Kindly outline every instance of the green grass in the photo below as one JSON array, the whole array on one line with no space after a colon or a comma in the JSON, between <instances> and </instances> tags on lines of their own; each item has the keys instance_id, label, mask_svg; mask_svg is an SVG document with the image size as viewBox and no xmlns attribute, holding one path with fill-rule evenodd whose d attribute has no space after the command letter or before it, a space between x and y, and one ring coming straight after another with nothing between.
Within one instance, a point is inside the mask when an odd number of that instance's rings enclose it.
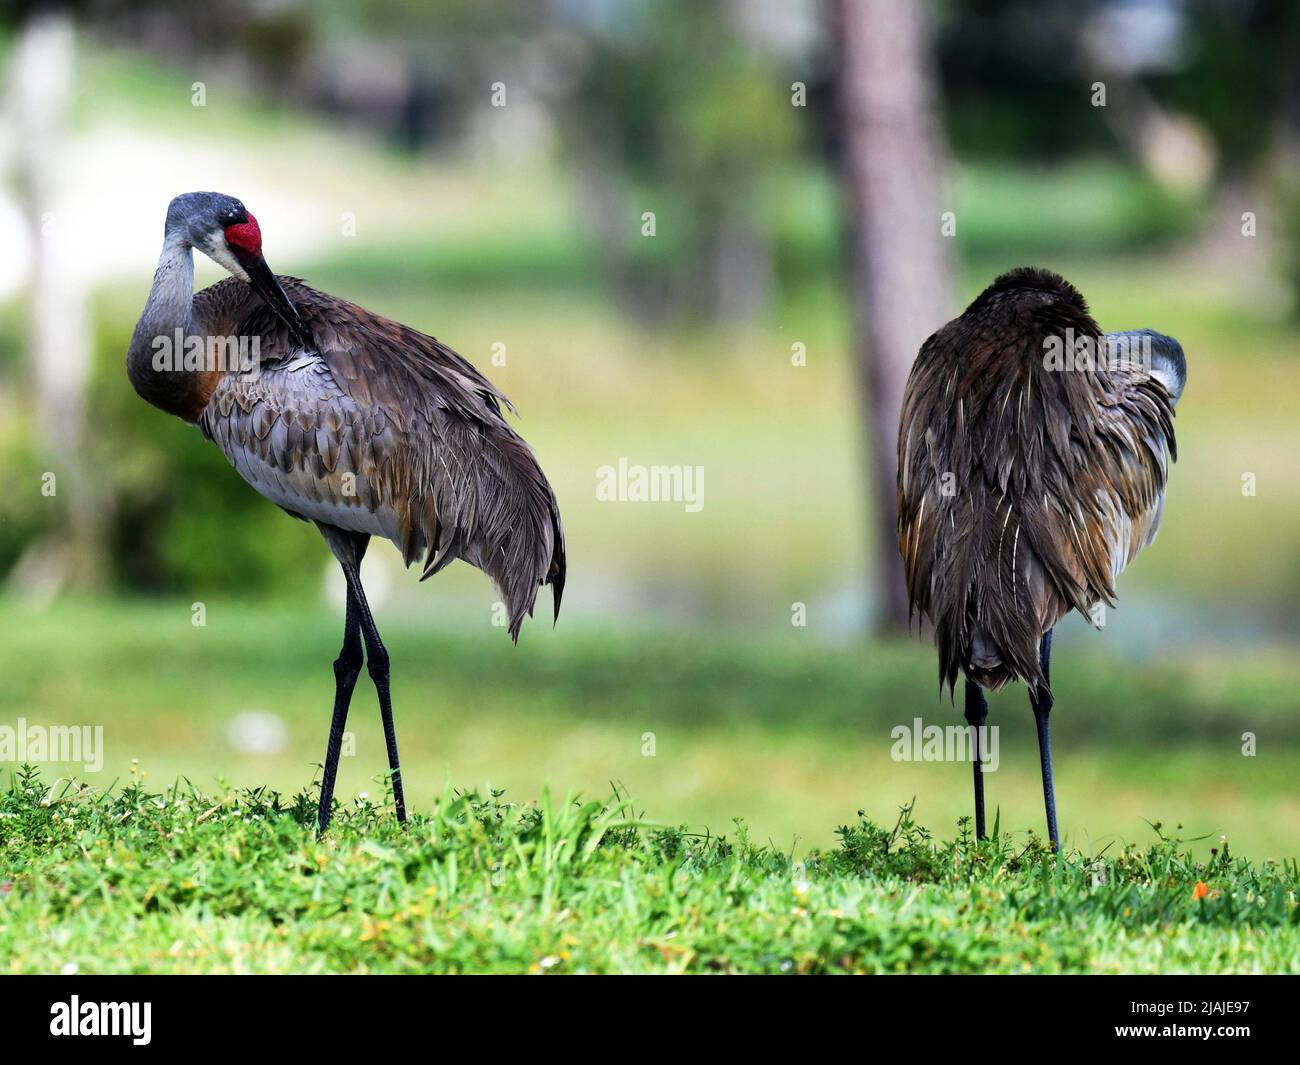
<instances>
[{"instance_id":1,"label":"green grass","mask_svg":"<svg viewBox=\"0 0 1300 1065\"><path fill-rule=\"evenodd\" d=\"M964 828L953 843L935 843L905 807L890 830L862 818L838 830L838 845L795 862L783 849L752 844L742 822L726 838L649 824L624 798L510 803L499 794L445 792L403 831L386 808L366 800L343 807L323 841L314 837L312 795L287 800L261 789L206 796L186 784L153 794L138 783L105 792L19 770L0 794L0 952L13 972L759 972L768 973L881 972L1278 972L1300 965L1300 876L1294 863L1253 865L1222 850L1198 863L1174 841L1054 858L1036 840L1024 845L1005 837L977 845Z\"/></svg>"},{"instance_id":2,"label":"green grass","mask_svg":"<svg viewBox=\"0 0 1300 1065\"><path fill-rule=\"evenodd\" d=\"M915 796L917 819L949 838L971 805L969 772L963 764L893 761L891 730L920 716L928 724L959 724L961 710L938 698L933 649L924 641L826 643L792 626L771 636L720 629L621 627L566 614L554 630L543 620L529 623L517 648L489 622L492 592L477 572L455 566L444 575L379 608L379 622L392 656L395 710L408 798L413 809L428 810L447 782L535 797L544 787L599 796L618 780L661 820L703 831L730 831L733 817L744 816L755 838L797 853L834 844L834 828L862 809L882 821ZM203 589L207 625L194 628L189 602L61 602L43 611L0 600L0 725L103 725L104 769L87 777L81 764L44 764L48 777L76 775L104 788L138 770L150 787L187 777L206 790L267 786L291 795L309 784L324 753L342 612L329 604L246 603ZM1202 860L1224 835L1235 853L1253 859L1297 857L1300 803L1294 784L1300 737L1291 684L1298 664L1289 652L1226 653L1160 642L1138 655L1120 659L1122 641L1070 621L1061 627L1053 673L1057 698L1053 721L1059 807L1067 842L1086 851L1153 839L1148 820L1179 826ZM988 781L988 801L1022 845L1043 825L1036 741L1023 687L993 695L990 721L1001 729L1000 766ZM348 724L356 742L341 761L339 798L379 793L374 778L387 765L373 688L363 675ZM232 723L249 710L272 714L283 726L283 742L270 751L248 750L232 736ZM1242 734L1257 736L1257 754L1243 757ZM654 756L646 756L644 734L654 733Z\"/></svg>"}]
</instances>

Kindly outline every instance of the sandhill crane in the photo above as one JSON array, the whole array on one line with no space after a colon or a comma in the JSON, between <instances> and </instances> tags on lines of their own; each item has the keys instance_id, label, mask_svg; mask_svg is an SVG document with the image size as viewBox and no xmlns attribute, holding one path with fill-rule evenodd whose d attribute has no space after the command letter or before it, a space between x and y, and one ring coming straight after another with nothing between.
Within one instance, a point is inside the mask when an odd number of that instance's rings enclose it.
<instances>
[{"instance_id":1,"label":"sandhill crane","mask_svg":"<svg viewBox=\"0 0 1300 1065\"><path fill-rule=\"evenodd\" d=\"M1088 616L1097 602L1115 605L1115 578L1156 535L1162 515L1168 464L1177 457L1172 417L1187 378L1184 354L1176 340L1150 330L1102 335L1077 289L1049 271L1021 267L996 279L960 316L926 339L912 368L904 395L899 436L899 537L911 608L933 622L941 683L954 693L958 672L965 676L965 716L973 737L976 836L986 835L980 740L988 709L984 693L1018 679L1027 683L1037 728L1048 831L1053 851L1059 848L1048 721L1053 702L1049 670L1053 626L1073 608Z\"/></svg>"},{"instance_id":2,"label":"sandhill crane","mask_svg":"<svg viewBox=\"0 0 1300 1065\"><path fill-rule=\"evenodd\" d=\"M341 743L351 697L364 657L377 690L398 820L406 816L390 696L389 660L365 597L359 569L371 536L392 540L408 565L423 557L425 579L459 557L493 578L507 607L509 636L517 641L523 618L532 613L538 587L550 583L557 618L566 574L564 538L555 495L528 445L506 424L501 407L514 410L505 396L467 361L438 340L271 271L262 256L259 224L237 198L208 191L176 196L168 207L163 248L145 309L134 331L127 358L128 376L142 399L197 426L253 488L296 518L314 522L343 571L347 589L343 646L334 665L336 688L318 808L319 831L329 822ZM194 247L234 276L194 294Z\"/></svg>"}]
</instances>

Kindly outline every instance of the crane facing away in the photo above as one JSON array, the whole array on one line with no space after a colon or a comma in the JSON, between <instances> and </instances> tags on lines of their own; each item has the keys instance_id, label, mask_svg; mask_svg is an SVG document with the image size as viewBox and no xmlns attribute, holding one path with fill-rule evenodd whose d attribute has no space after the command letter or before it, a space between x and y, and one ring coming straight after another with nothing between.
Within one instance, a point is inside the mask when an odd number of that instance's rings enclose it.
<instances>
[{"instance_id":1,"label":"crane facing away","mask_svg":"<svg viewBox=\"0 0 1300 1065\"><path fill-rule=\"evenodd\" d=\"M238 199L210 191L178 195L168 206L162 255L126 358L129 378L142 399L199 427L252 487L293 516L314 522L343 571L347 588L343 645L334 667L336 688L318 809L320 832L330 821L338 761L351 696L364 660L378 693L397 817L406 817L390 694L389 660L361 585L360 566L371 536L392 540L408 565L423 558L423 580L459 557L491 576L504 599L510 635L516 642L524 616L531 616L539 585L551 584L557 618L566 574L564 535L555 495L528 445L506 422L501 408L514 409L504 395L466 360L438 340L271 271L262 256L259 224ZM199 249L234 276L195 294L193 249ZM234 358L231 339L256 342L256 359L245 344Z\"/></svg>"},{"instance_id":2,"label":"crane facing away","mask_svg":"<svg viewBox=\"0 0 1300 1065\"><path fill-rule=\"evenodd\" d=\"M899 432L898 531L911 609L932 621L942 683L953 693L958 673L965 676L965 716L973 736L976 831L984 839L985 819L980 740L988 712L984 689L997 690L1013 679L1026 682L1037 727L1048 830L1053 851L1059 848L1048 721L1053 702L1049 671L1053 627L1072 609L1089 616L1097 602L1114 606L1116 577L1158 533L1170 461L1177 459L1172 417L1186 380L1185 356L1177 341L1151 330L1102 335L1079 291L1061 277L1044 270L1020 268L998 278L960 315L923 343L906 385Z\"/></svg>"}]
</instances>

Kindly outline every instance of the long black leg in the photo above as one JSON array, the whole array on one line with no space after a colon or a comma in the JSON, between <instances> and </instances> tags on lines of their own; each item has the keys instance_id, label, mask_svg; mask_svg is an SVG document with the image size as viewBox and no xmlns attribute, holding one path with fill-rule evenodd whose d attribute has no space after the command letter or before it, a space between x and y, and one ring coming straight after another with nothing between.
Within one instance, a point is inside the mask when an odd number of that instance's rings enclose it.
<instances>
[{"instance_id":1,"label":"long black leg","mask_svg":"<svg viewBox=\"0 0 1300 1065\"><path fill-rule=\"evenodd\" d=\"M983 776L982 769L982 753L980 747L981 730L985 723L988 713L988 705L981 686L968 678L965 683L965 718L972 730L973 773L976 831L977 839L982 840L986 837L986 825Z\"/></svg>"},{"instance_id":2,"label":"long black leg","mask_svg":"<svg viewBox=\"0 0 1300 1065\"><path fill-rule=\"evenodd\" d=\"M342 740L352 694L361 669L363 658L359 611L350 590L347 597L344 638L342 648L334 664L336 690L331 724L323 773L318 810L318 831L323 834L332 815L332 804Z\"/></svg>"},{"instance_id":3,"label":"long black leg","mask_svg":"<svg viewBox=\"0 0 1300 1065\"><path fill-rule=\"evenodd\" d=\"M399 822L405 822L406 816L397 744L391 703L389 661L388 654L381 640L362 588L359 571L356 567L344 564L343 568L352 597L356 600L362 633L364 637L368 670L377 690L384 730L397 818Z\"/></svg>"},{"instance_id":4,"label":"long black leg","mask_svg":"<svg viewBox=\"0 0 1300 1065\"><path fill-rule=\"evenodd\" d=\"M1040 660L1044 683L1044 689L1031 689L1030 696L1037 728L1046 814L1050 842L1053 852L1059 850L1059 838L1055 798L1049 727L1049 717L1053 704L1053 698L1050 689L1050 658L1052 642L1052 631L1048 630L1043 636L1040 649Z\"/></svg>"}]
</instances>

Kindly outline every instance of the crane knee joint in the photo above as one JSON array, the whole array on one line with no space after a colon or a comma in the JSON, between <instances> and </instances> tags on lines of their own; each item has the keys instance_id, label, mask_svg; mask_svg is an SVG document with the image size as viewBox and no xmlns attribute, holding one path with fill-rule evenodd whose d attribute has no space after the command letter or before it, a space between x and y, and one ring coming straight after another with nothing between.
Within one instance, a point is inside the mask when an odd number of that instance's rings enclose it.
<instances>
[{"instance_id":1,"label":"crane knee joint","mask_svg":"<svg viewBox=\"0 0 1300 1065\"><path fill-rule=\"evenodd\" d=\"M367 667L372 679L388 675L389 669L389 655L381 645L371 650L367 657Z\"/></svg>"},{"instance_id":2,"label":"crane knee joint","mask_svg":"<svg viewBox=\"0 0 1300 1065\"><path fill-rule=\"evenodd\" d=\"M354 685L360 672L361 661L360 656L352 657L341 655L333 663L336 680L340 685Z\"/></svg>"}]
</instances>

